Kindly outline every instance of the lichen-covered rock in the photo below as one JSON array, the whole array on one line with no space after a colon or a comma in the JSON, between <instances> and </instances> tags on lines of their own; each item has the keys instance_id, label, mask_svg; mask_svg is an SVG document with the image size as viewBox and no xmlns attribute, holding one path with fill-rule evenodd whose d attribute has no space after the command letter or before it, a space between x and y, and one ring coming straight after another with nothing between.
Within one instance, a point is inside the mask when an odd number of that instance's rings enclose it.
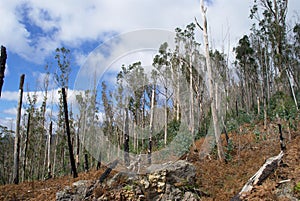
<instances>
[{"instance_id":1,"label":"lichen-covered rock","mask_svg":"<svg viewBox=\"0 0 300 201\"><path fill-rule=\"evenodd\" d=\"M151 165L151 166L147 168L147 172L148 174L152 174L153 172L157 172L166 171L167 173L166 178L167 176L167 181L170 183L176 183L184 181L186 181L190 183L194 183L195 182L196 170L193 164L183 160L178 160L180 161L172 162L167 162L169 163Z\"/></svg>"},{"instance_id":2,"label":"lichen-covered rock","mask_svg":"<svg viewBox=\"0 0 300 201\"><path fill-rule=\"evenodd\" d=\"M59 201L71 201L83 200L88 197L91 196L94 189L94 182L86 180L81 180L72 184L72 186L68 186L63 189L65 190L56 193L56 200Z\"/></svg>"},{"instance_id":3,"label":"lichen-covered rock","mask_svg":"<svg viewBox=\"0 0 300 201\"><path fill-rule=\"evenodd\" d=\"M158 200L162 201L173 200L195 201L200 199L198 194L196 188L192 188L195 184L195 169L193 165L185 161L179 161L175 162L171 162L159 165L153 165L148 168L147 174L143 175L139 175L132 173L120 172L111 179L105 183L86 181L79 181L74 183L71 187L66 187L63 191L56 193L56 198L58 201L81 200L122 200L135 201Z\"/></svg>"}]
</instances>

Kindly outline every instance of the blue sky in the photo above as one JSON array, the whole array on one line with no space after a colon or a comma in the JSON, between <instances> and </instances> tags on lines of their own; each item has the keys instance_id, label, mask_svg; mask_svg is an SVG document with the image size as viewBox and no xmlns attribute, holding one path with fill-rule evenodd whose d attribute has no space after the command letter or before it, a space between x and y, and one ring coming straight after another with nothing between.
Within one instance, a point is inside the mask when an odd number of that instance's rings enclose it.
<instances>
[{"instance_id":1,"label":"blue sky","mask_svg":"<svg viewBox=\"0 0 300 201\"><path fill-rule=\"evenodd\" d=\"M0 17L1 21L0 38L0 45L6 46L8 56L6 73L0 105L0 124L10 126L15 122L19 80L21 74L26 74L25 83L25 92L40 91L38 83L45 75L44 66L49 64L53 73L56 69L54 57L56 48L63 46L71 50L72 73L70 79L70 88L73 89L75 80L89 53L111 37L137 30L148 29L159 29L173 31L177 27L183 28L197 17L200 23L202 18L199 1L193 0L165 0L161 1L135 0L120 1L114 0L66 0L62 1L58 0L47 1L37 0L0 0ZM251 22L248 18L252 0L209 0L207 15L210 29L211 47L221 49L224 44L230 43L230 50L244 34L249 33ZM300 2L296 0L289 0L289 19L293 20L300 7ZM56 85L50 84L55 97ZM201 33L197 31L200 42L201 40ZM104 64L98 68L106 68Z\"/></svg>"}]
</instances>

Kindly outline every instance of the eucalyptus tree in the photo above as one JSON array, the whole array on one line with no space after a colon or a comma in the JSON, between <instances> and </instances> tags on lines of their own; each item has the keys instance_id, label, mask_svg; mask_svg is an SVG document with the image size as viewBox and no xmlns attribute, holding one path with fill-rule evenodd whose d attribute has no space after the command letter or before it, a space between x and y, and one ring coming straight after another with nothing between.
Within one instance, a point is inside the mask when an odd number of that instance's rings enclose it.
<instances>
[{"instance_id":1,"label":"eucalyptus tree","mask_svg":"<svg viewBox=\"0 0 300 201\"><path fill-rule=\"evenodd\" d=\"M251 10L250 19L257 19L257 25L253 27L254 31L256 28L259 37L264 36L264 40L260 41L266 43L267 50L270 54L271 58L270 63L271 61L270 69L266 72L270 74L270 78L269 82L272 83L274 78L275 90L273 91L284 90L285 86L289 86L289 80L290 78L287 66L287 28L286 21L288 4L288 0L255 0L253 6Z\"/></svg>"},{"instance_id":2,"label":"eucalyptus tree","mask_svg":"<svg viewBox=\"0 0 300 201\"><path fill-rule=\"evenodd\" d=\"M168 144L167 143L168 131L167 132L168 122L168 116L169 100L171 97L173 93L172 87L170 87L172 83L171 76L171 61L170 63L171 54L168 50L168 45L165 41L160 47L159 50L159 54L154 57L153 61L153 65L154 67L157 71L158 82L161 83L162 88L163 86L163 91L162 91L158 89L160 94L164 95L164 145Z\"/></svg>"},{"instance_id":3,"label":"eucalyptus tree","mask_svg":"<svg viewBox=\"0 0 300 201\"><path fill-rule=\"evenodd\" d=\"M126 110L126 107L131 114L133 119L133 129L132 127L133 135L133 148L137 153L139 150L139 139L140 129L144 129L145 123L145 114L144 110L146 98L145 98L148 79L144 69L140 62L136 62L126 67L123 65L120 71L117 76L118 84L122 84L122 92L124 96L124 102L122 105ZM126 120L126 114L123 119Z\"/></svg>"},{"instance_id":4,"label":"eucalyptus tree","mask_svg":"<svg viewBox=\"0 0 300 201\"><path fill-rule=\"evenodd\" d=\"M242 103L247 112L248 112L253 108L254 104L254 91L255 93L254 84L257 82L258 78L258 71L254 56L254 50L251 46L249 38L247 35L244 35L239 41L238 45L234 50L236 54L236 60L235 65L237 66L239 78L240 78Z\"/></svg>"}]
</instances>

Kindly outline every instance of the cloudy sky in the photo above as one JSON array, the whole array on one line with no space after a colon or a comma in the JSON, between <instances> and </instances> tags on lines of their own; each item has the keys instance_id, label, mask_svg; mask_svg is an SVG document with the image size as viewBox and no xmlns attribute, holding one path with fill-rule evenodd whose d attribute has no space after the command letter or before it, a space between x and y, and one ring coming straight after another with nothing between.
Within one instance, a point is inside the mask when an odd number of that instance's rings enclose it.
<instances>
[{"instance_id":1,"label":"cloudy sky","mask_svg":"<svg viewBox=\"0 0 300 201\"><path fill-rule=\"evenodd\" d=\"M22 73L26 74L25 83L25 91L39 91L37 84L45 75L44 67L48 63L55 72L54 53L55 48L63 46L71 50L72 68L70 88L76 85L76 78L84 65L87 57L95 48L102 44L110 43L112 37L116 37L120 34L126 38L130 38L124 51L117 51L112 54L108 51L98 62L105 61L108 55L113 55L114 58L109 58L111 62L115 62L116 58L121 57L128 51L135 51L131 48L150 48L159 41L146 34L145 41L132 45L133 42L138 42L130 33L137 31L139 39L143 36L143 30L162 30L162 35L171 35L176 27L183 28L197 17L201 24L200 0L163 0L159 1L149 0L128 0L124 1L116 0L53 0L49 1L43 0L0 0L0 17L1 21L0 38L0 44L6 46L8 55L5 81L2 96L0 100L0 124L10 125L14 123L16 112L19 78ZM207 14L208 18L211 47L221 49L232 49L243 35L249 33L249 28L253 22L248 17L253 0L209 0L207 4L208 8ZM300 0L289 0L289 20L295 21L300 7ZM99 67L101 72L110 64L106 64ZM55 86L53 85L53 98L56 98ZM201 42L201 31L196 31ZM150 39L152 46L146 46Z\"/></svg>"}]
</instances>

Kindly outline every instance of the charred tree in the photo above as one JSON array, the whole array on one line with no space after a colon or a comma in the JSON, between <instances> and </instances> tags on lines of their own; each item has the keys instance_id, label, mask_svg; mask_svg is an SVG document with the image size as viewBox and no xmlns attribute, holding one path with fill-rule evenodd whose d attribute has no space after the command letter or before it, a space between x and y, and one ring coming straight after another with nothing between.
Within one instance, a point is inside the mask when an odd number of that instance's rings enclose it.
<instances>
[{"instance_id":1,"label":"charred tree","mask_svg":"<svg viewBox=\"0 0 300 201\"><path fill-rule=\"evenodd\" d=\"M23 89L25 74L22 74L20 78L19 93L19 97L17 113L16 124L16 129L14 145L14 158L13 177L13 182L14 184L18 184L19 182L19 165L20 147L20 127L21 111L22 105Z\"/></svg>"},{"instance_id":2,"label":"charred tree","mask_svg":"<svg viewBox=\"0 0 300 201\"><path fill-rule=\"evenodd\" d=\"M105 179L109 176L110 172L116 167L119 161L116 159L116 160L112 162L102 175L101 175L99 179L100 183L103 183Z\"/></svg>"},{"instance_id":3,"label":"charred tree","mask_svg":"<svg viewBox=\"0 0 300 201\"><path fill-rule=\"evenodd\" d=\"M76 166L73 151L72 142L71 144L70 128L68 114L68 108L67 104L66 93L65 88L62 88L63 103L64 109L65 123L67 136L67 140L69 152L70 157L71 169L71 170L73 174L73 178L77 178L78 176L76 168Z\"/></svg>"},{"instance_id":4,"label":"charred tree","mask_svg":"<svg viewBox=\"0 0 300 201\"><path fill-rule=\"evenodd\" d=\"M84 168L85 172L88 172L89 168L88 158L88 154L86 152L84 155Z\"/></svg>"},{"instance_id":5,"label":"charred tree","mask_svg":"<svg viewBox=\"0 0 300 201\"><path fill-rule=\"evenodd\" d=\"M0 65L0 96L1 98L2 89L4 82L5 67L6 63L7 56L6 49L4 46L1 46L1 50Z\"/></svg>"}]
</instances>

